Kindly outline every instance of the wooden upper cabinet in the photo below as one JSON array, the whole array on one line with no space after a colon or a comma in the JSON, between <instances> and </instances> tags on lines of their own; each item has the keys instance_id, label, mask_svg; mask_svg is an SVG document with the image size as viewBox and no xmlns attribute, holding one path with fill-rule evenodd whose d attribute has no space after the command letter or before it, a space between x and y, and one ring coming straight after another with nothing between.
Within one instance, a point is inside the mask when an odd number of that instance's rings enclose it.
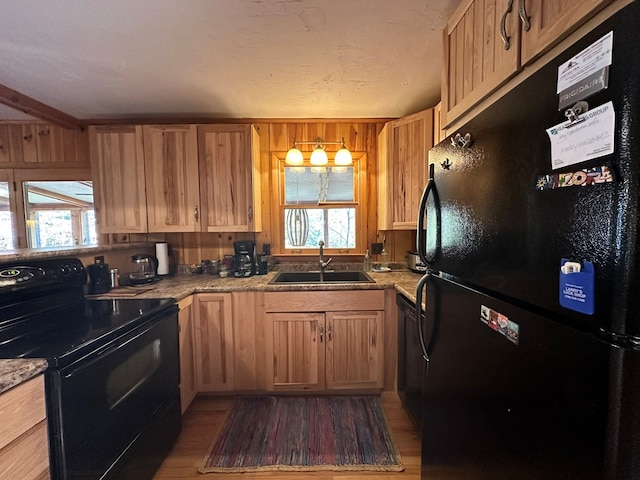
<instances>
[{"instance_id":1,"label":"wooden upper cabinet","mask_svg":"<svg viewBox=\"0 0 640 480\"><path fill-rule=\"evenodd\" d=\"M517 8L512 8L511 13L506 14L510 0L464 0L450 19L444 32L444 61L441 96L443 128L497 88L519 70L519 45L520 31ZM503 18L505 31L509 39L507 49L500 35L501 25Z\"/></svg>"},{"instance_id":2,"label":"wooden upper cabinet","mask_svg":"<svg viewBox=\"0 0 640 480\"><path fill-rule=\"evenodd\" d=\"M591 15L613 0L521 0L526 7L526 13L530 19L530 29L523 33L521 43L522 65L526 65L542 53L567 35Z\"/></svg>"},{"instance_id":3,"label":"wooden upper cabinet","mask_svg":"<svg viewBox=\"0 0 640 480\"><path fill-rule=\"evenodd\" d=\"M147 125L143 126L148 228L149 232L194 232L200 230L200 205L198 171L197 138L197 130L195 125Z\"/></svg>"},{"instance_id":4,"label":"wooden upper cabinet","mask_svg":"<svg viewBox=\"0 0 640 480\"><path fill-rule=\"evenodd\" d=\"M202 232L252 232L261 230L259 151L259 140L257 130L251 125L203 125L198 127L198 146L200 166L200 183L202 214Z\"/></svg>"},{"instance_id":5,"label":"wooden upper cabinet","mask_svg":"<svg viewBox=\"0 0 640 480\"><path fill-rule=\"evenodd\" d=\"M24 167L32 168L43 167L51 168L60 167L88 167L90 163L88 147L88 133L75 129L69 129L54 125L39 123L21 123L0 125L0 166L17 168Z\"/></svg>"},{"instance_id":6,"label":"wooden upper cabinet","mask_svg":"<svg viewBox=\"0 0 640 480\"><path fill-rule=\"evenodd\" d=\"M443 126L441 119L442 104L438 103L433 109L433 145L436 145L446 138L446 131L442 128Z\"/></svg>"},{"instance_id":7,"label":"wooden upper cabinet","mask_svg":"<svg viewBox=\"0 0 640 480\"><path fill-rule=\"evenodd\" d=\"M464 0L449 21L444 33L444 62L442 84L442 126L446 127L515 75L521 68L552 47L611 0L514 0L509 11L509 0ZM529 19L530 27L526 27L525 17Z\"/></svg>"},{"instance_id":8,"label":"wooden upper cabinet","mask_svg":"<svg viewBox=\"0 0 640 480\"><path fill-rule=\"evenodd\" d=\"M99 233L142 233L147 231L147 212L145 196L145 175L143 149L142 127L136 126L102 127L89 127L89 139L92 164L92 171L94 198Z\"/></svg>"},{"instance_id":9,"label":"wooden upper cabinet","mask_svg":"<svg viewBox=\"0 0 640 480\"><path fill-rule=\"evenodd\" d=\"M428 109L386 124L379 136L378 155L378 187L379 191L378 222L378 230L412 230L416 228L418 208L422 192L426 183L428 171L428 151L433 145L433 109Z\"/></svg>"}]
</instances>

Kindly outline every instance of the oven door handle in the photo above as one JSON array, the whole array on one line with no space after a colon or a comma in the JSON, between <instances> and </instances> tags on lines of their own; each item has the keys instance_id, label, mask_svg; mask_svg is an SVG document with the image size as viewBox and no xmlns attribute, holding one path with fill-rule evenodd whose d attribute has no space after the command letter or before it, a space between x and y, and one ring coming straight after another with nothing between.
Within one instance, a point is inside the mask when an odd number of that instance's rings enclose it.
<instances>
[{"instance_id":1,"label":"oven door handle","mask_svg":"<svg viewBox=\"0 0 640 480\"><path fill-rule=\"evenodd\" d=\"M122 336L117 338L87 355L61 370L61 375L65 378L69 378L99 361L104 357L117 351L144 335L163 321L172 319L174 315L168 315L164 313L159 316L149 320L139 326L134 330Z\"/></svg>"}]
</instances>

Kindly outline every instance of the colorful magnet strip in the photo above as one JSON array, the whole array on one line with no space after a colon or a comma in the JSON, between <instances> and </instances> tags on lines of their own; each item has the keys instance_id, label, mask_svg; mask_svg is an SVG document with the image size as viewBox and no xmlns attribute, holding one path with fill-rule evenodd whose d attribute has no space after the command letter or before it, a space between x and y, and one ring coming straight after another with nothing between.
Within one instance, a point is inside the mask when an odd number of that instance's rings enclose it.
<instances>
[{"instance_id":1,"label":"colorful magnet strip","mask_svg":"<svg viewBox=\"0 0 640 480\"><path fill-rule=\"evenodd\" d=\"M613 177L609 168L604 165L599 167L585 169L574 172L568 172L541 176L537 178L536 187L537 190L544 190L560 188L572 186L591 186L597 184L613 182Z\"/></svg>"}]
</instances>

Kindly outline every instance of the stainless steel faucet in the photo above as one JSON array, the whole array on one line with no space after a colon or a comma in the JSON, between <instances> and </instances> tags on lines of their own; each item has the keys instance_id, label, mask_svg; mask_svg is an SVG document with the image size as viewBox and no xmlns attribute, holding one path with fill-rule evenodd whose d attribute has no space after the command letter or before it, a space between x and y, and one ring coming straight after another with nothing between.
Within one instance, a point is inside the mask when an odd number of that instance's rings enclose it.
<instances>
[{"instance_id":1,"label":"stainless steel faucet","mask_svg":"<svg viewBox=\"0 0 640 480\"><path fill-rule=\"evenodd\" d=\"M320 240L318 244L319 246L319 262L318 262L320 273L320 281L324 281L324 272L325 268L329 265L333 258L329 258L325 263L324 258L324 253L323 249L324 245L325 245L323 240Z\"/></svg>"}]
</instances>

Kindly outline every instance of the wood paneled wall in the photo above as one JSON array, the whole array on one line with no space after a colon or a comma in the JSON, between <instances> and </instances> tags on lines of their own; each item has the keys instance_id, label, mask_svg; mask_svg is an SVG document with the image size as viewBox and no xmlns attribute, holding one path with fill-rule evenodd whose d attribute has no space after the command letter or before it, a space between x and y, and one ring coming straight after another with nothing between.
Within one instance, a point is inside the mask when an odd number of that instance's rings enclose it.
<instances>
[{"instance_id":1,"label":"wood paneled wall","mask_svg":"<svg viewBox=\"0 0 640 480\"><path fill-rule=\"evenodd\" d=\"M262 203L262 232L253 234L239 233L198 233L166 234L166 240L172 245L177 263L198 263L203 259L215 259L233 253L233 242L237 240L254 240L259 252L265 243L272 243L272 215L271 206L272 196L276 194L271 188L273 175L271 161L271 152L285 152L291 147L294 137L299 141L311 141L318 137L328 141L338 141L344 137L346 145L351 151L367 152L367 188L369 192L369 200L366 206L367 244L383 241L383 235L386 235L386 247L389 252L391 260L403 261L407 250L413 249L415 241L412 232L378 232L376 228L377 222L377 137L384 124L383 120L326 121L322 120L275 120L254 122L260 136L260 152ZM336 151L340 145L326 145L327 152ZM302 151L312 151L312 145L298 145ZM360 257L345 257L345 260L359 260Z\"/></svg>"}]
</instances>

